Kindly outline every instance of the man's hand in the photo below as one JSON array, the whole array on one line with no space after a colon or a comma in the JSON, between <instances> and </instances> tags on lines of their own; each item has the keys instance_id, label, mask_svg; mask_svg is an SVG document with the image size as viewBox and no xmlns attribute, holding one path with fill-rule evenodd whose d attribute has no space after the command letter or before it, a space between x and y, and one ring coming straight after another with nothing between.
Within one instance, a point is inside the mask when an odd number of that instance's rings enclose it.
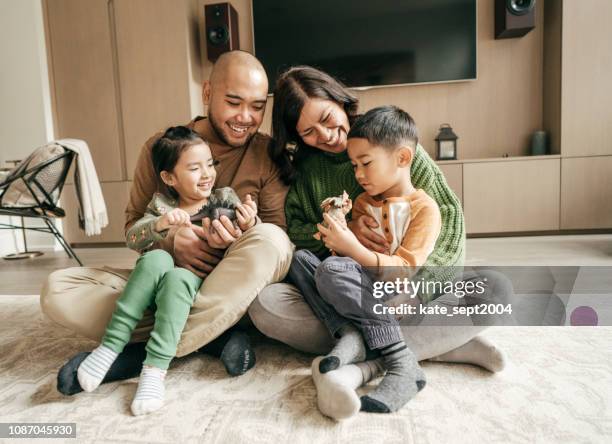
<instances>
[{"instance_id":1,"label":"man's hand","mask_svg":"<svg viewBox=\"0 0 612 444\"><path fill-rule=\"evenodd\" d=\"M385 254L389 254L390 245L386 240L386 239L373 230L379 226L374 217L363 215L357 219L350 222L349 227L363 246L370 250Z\"/></svg>"},{"instance_id":2,"label":"man's hand","mask_svg":"<svg viewBox=\"0 0 612 444\"><path fill-rule=\"evenodd\" d=\"M210 247L217 249L226 249L242 235L241 229L234 226L230 219L225 216L221 216L220 220L215 220L211 221L208 217L202 220L202 227L203 237L207 242Z\"/></svg>"},{"instance_id":3,"label":"man's hand","mask_svg":"<svg viewBox=\"0 0 612 444\"><path fill-rule=\"evenodd\" d=\"M202 278L206 277L212 270L214 265L218 263L223 254L222 251L211 253L205 249L206 245L202 228L193 224L191 228L182 227L177 230L174 237L174 256L176 265L187 269Z\"/></svg>"},{"instance_id":4,"label":"man's hand","mask_svg":"<svg viewBox=\"0 0 612 444\"><path fill-rule=\"evenodd\" d=\"M191 225L190 218L189 214L185 211L179 208L175 208L161 216L157 221L155 227L155 231L161 232L170 228L174 226L183 226L188 227Z\"/></svg>"},{"instance_id":5,"label":"man's hand","mask_svg":"<svg viewBox=\"0 0 612 444\"><path fill-rule=\"evenodd\" d=\"M257 206L255 202L251 198L250 194L247 194L245 202L236 206L236 215L238 224L241 230L245 231L255 225L256 221L257 210Z\"/></svg>"}]
</instances>

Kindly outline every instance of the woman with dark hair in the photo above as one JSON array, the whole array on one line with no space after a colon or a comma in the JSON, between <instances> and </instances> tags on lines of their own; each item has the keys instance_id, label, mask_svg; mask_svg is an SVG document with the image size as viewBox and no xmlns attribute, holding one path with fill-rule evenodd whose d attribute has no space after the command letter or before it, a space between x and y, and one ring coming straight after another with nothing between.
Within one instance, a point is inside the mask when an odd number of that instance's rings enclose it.
<instances>
[{"instance_id":1,"label":"woman with dark hair","mask_svg":"<svg viewBox=\"0 0 612 444\"><path fill-rule=\"evenodd\" d=\"M322 259L330 254L323 242L312 237L318 232L317 225L323 219L320 204L325 198L339 195L346 191L353 200L364 190L357 183L347 151L347 134L357 115L358 99L354 94L332 76L309 66L297 66L280 75L275 88L272 120L273 142L270 146L270 155L280 169L281 177L290 187L285 206L289 237L298 249L308 249ZM310 309L297 289L291 284L282 283L269 286L262 291L249 310L258 329L267 335L301 350L313 353L328 353L334 341ZM422 147L418 144L411 168L411 179L415 188L420 188L436 201L441 213L442 228L434 248L425 265L448 273L451 268L463 266L465 250L464 218L459 200L449 187L441 171ZM485 326L444 327L434 323L427 327L402 326L406 341L419 360L428 359L476 364L493 371L500 371L504 366L504 356L494 345L477 335ZM346 366L324 375L313 375L318 391L319 409L330 417L343 417L334 398L355 399L344 387L328 383L330 378L340 379L330 373L347 370ZM361 243L369 249L383 253L389 248L385 239L373 230L378 225L374 219L365 215L348 224ZM485 272L488 289L485 297L502 299L512 291L508 280L497 272ZM447 304L456 296L444 295L432 302L422 295L423 303ZM354 385L360 384L372 376L372 367L362 367L363 379L352 379ZM327 388L325 393L320 389L324 384ZM442 281L449 276L438 276Z\"/></svg>"}]
</instances>

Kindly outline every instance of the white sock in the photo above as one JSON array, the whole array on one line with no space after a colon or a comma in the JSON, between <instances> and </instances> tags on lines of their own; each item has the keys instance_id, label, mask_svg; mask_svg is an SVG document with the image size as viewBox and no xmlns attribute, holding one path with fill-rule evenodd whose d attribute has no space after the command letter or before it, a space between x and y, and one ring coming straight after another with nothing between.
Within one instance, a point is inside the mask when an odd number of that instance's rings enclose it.
<instances>
[{"instance_id":1,"label":"white sock","mask_svg":"<svg viewBox=\"0 0 612 444\"><path fill-rule=\"evenodd\" d=\"M364 383L364 376L362 371L358 366L353 364L345 365L335 370L330 371L326 373L320 373L319 364L324 357L317 357L312 364L312 377L317 390L317 401L318 407L321 413L336 420L341 420L352 416L359 412L361 405L361 401L355 390Z\"/></svg>"},{"instance_id":2,"label":"white sock","mask_svg":"<svg viewBox=\"0 0 612 444\"><path fill-rule=\"evenodd\" d=\"M465 363L472 364L480 366L492 372L501 372L505 367L506 361L506 357L502 350L486 338L477 336L465 344L439 356L429 359L431 361Z\"/></svg>"},{"instance_id":3,"label":"white sock","mask_svg":"<svg viewBox=\"0 0 612 444\"><path fill-rule=\"evenodd\" d=\"M104 345L100 345L89 354L86 358L79 366L77 372L77 376L80 386L87 392L91 392L99 386L113 363L119 354Z\"/></svg>"},{"instance_id":4,"label":"white sock","mask_svg":"<svg viewBox=\"0 0 612 444\"><path fill-rule=\"evenodd\" d=\"M162 407L164 400L164 379L167 371L155 367L144 365L140 375L137 391L134 399L131 405L131 411L135 416L147 414L157 410Z\"/></svg>"}]
</instances>

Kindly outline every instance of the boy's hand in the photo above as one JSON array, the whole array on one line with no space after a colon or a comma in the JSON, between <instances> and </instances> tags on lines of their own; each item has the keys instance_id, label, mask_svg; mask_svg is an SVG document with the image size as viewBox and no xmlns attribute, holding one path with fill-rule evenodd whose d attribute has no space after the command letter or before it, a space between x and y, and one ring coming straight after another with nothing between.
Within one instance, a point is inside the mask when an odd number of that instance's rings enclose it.
<instances>
[{"instance_id":1,"label":"boy's hand","mask_svg":"<svg viewBox=\"0 0 612 444\"><path fill-rule=\"evenodd\" d=\"M156 222L155 231L161 232L174 226L183 226L187 227L191 226L190 218L189 214L185 211L179 208L175 208L161 216Z\"/></svg>"},{"instance_id":2,"label":"boy's hand","mask_svg":"<svg viewBox=\"0 0 612 444\"><path fill-rule=\"evenodd\" d=\"M350 227L360 242L368 249L379 253L388 254L390 246L386 239L373 230L379 226L374 217L363 215L357 219L350 222Z\"/></svg>"},{"instance_id":3,"label":"boy's hand","mask_svg":"<svg viewBox=\"0 0 612 444\"><path fill-rule=\"evenodd\" d=\"M239 226L242 231L246 231L247 230L256 224L257 206L255 202L252 199L250 194L247 194L245 202L236 206L236 213L237 221Z\"/></svg>"},{"instance_id":4,"label":"boy's hand","mask_svg":"<svg viewBox=\"0 0 612 444\"><path fill-rule=\"evenodd\" d=\"M326 213L322 215L327 226L327 228L321 224L318 224L317 227L323 239L322 239L326 247L342 256L354 257L359 250L364 248L350 229L346 226L340 223Z\"/></svg>"}]
</instances>

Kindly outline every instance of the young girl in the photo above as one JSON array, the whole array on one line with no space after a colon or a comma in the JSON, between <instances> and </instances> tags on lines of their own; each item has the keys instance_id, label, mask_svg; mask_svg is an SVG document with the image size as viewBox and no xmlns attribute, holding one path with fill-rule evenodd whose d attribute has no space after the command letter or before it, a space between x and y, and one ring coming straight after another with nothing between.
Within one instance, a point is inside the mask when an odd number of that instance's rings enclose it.
<instances>
[{"instance_id":1,"label":"young girl","mask_svg":"<svg viewBox=\"0 0 612 444\"><path fill-rule=\"evenodd\" d=\"M131 335L148 307L155 312L155 323L146 346L146 356L140 376L137 392L131 406L132 414L137 415L149 413L158 409L163 405L164 391L164 378L170 362L175 355L180 337L196 294L202 282L200 278L187 269L175 267L171 254L157 248L144 254L138 260L122 294L117 301L115 310L100 345L79 365L77 375L79 383L85 391L90 392L99 386L116 358L130 340ZM128 247L141 251L146 250L165 237L169 230L190 225L190 217L207 203L212 191L216 176L215 165L209 147L200 136L189 128L180 126L168 129L152 148L152 157L155 170L165 185L164 193L156 193L147 208L145 215L131 227L127 234ZM237 206L236 216L239 227L244 231L256 223L257 206L248 196L245 204Z\"/></svg>"}]
</instances>

